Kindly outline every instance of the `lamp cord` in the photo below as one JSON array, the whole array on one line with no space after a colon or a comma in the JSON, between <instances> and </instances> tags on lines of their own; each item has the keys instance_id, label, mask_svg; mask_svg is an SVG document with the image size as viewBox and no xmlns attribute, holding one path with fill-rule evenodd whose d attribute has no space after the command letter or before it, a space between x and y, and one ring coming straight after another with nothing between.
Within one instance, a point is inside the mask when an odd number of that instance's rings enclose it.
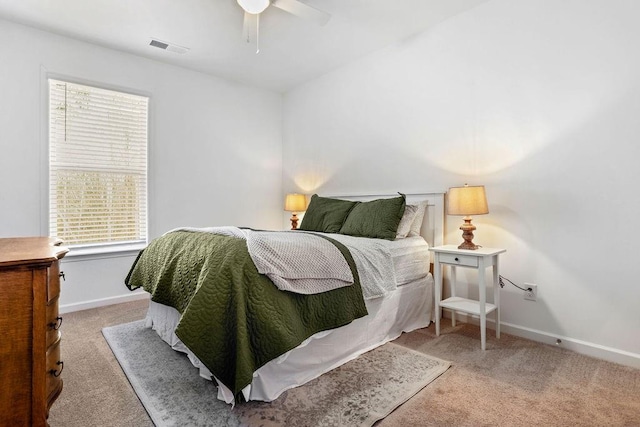
<instances>
[{"instance_id":1,"label":"lamp cord","mask_svg":"<svg viewBox=\"0 0 640 427\"><path fill-rule=\"evenodd\" d=\"M504 288L505 284L504 285L504 280L505 280L517 288L526 291L532 291L532 288L523 288L517 285L511 281L507 278L501 275L499 275L499 284L501 288Z\"/></svg>"}]
</instances>

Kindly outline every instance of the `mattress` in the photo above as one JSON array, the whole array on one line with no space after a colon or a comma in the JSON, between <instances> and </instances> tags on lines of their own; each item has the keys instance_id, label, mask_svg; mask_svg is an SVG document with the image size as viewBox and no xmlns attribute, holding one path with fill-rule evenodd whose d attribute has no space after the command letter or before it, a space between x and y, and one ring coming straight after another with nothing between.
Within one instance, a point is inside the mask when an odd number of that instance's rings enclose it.
<instances>
[{"instance_id":1,"label":"mattress","mask_svg":"<svg viewBox=\"0 0 640 427\"><path fill-rule=\"evenodd\" d=\"M401 286L427 276L429 274L430 262L429 264L430 257L429 246L421 236L410 237L394 241L394 245L390 250L393 262L397 287Z\"/></svg>"},{"instance_id":2,"label":"mattress","mask_svg":"<svg viewBox=\"0 0 640 427\"><path fill-rule=\"evenodd\" d=\"M306 340L297 347L264 365L254 373L252 383L241 392L246 400L272 401L288 389L299 386L357 357L361 354L398 337L403 333L428 326L433 316L433 277L428 274L417 280L407 282L382 297L366 300L366 306L369 314L343 327L317 333ZM179 312L171 307L151 302L147 317L147 326L156 330L160 337L176 350L186 353L194 366L198 368L202 377L211 379L211 373L190 351L177 337L174 332L180 318ZM234 404L233 393L218 382L218 399ZM412 269L409 257L404 257L402 249L397 256L399 264L408 271ZM412 243L405 245L406 252L411 252ZM402 277L410 277L409 272Z\"/></svg>"},{"instance_id":3,"label":"mattress","mask_svg":"<svg viewBox=\"0 0 640 427\"><path fill-rule=\"evenodd\" d=\"M335 234L324 234L345 245L351 252L359 271L361 283L365 289L365 299L367 299L367 292L372 293L376 296L381 296L398 287L425 277L429 274L430 258L429 246L422 236L411 237L395 240L372 239ZM378 292L368 290L369 287L377 288Z\"/></svg>"}]
</instances>

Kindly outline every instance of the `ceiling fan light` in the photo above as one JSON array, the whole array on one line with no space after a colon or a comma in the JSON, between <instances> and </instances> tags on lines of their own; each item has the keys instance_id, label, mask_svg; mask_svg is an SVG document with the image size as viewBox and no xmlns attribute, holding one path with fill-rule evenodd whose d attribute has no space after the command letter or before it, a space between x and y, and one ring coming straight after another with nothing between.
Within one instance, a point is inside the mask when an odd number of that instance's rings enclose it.
<instances>
[{"instance_id":1,"label":"ceiling fan light","mask_svg":"<svg viewBox=\"0 0 640 427\"><path fill-rule=\"evenodd\" d=\"M251 14L258 14L264 11L270 4L270 0L237 0L237 2L244 11Z\"/></svg>"}]
</instances>

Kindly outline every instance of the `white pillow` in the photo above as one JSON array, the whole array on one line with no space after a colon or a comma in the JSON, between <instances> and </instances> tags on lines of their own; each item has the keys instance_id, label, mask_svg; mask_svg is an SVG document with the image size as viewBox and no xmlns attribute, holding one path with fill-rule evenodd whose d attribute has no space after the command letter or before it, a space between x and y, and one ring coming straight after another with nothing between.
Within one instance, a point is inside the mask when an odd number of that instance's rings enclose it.
<instances>
[{"instance_id":1,"label":"white pillow","mask_svg":"<svg viewBox=\"0 0 640 427\"><path fill-rule=\"evenodd\" d=\"M413 237L420 236L421 229L425 214L428 203L426 200L416 205L416 212L408 233L406 237Z\"/></svg>"},{"instance_id":2,"label":"white pillow","mask_svg":"<svg viewBox=\"0 0 640 427\"><path fill-rule=\"evenodd\" d=\"M411 230L412 225L418 213L419 205L406 205L404 213L399 223L397 231L396 239L401 239L407 237L407 236Z\"/></svg>"}]
</instances>

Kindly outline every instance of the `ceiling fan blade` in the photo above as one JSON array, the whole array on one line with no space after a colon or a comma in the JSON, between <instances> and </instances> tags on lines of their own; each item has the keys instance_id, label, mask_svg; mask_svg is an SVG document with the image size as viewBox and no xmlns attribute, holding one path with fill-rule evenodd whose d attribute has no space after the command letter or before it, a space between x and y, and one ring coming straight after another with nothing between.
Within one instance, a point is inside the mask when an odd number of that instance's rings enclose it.
<instances>
[{"instance_id":1,"label":"ceiling fan blade","mask_svg":"<svg viewBox=\"0 0 640 427\"><path fill-rule=\"evenodd\" d=\"M328 13L310 6L297 0L273 0L272 5L278 8L301 18L316 22L319 25L325 25L332 16Z\"/></svg>"},{"instance_id":2,"label":"ceiling fan blade","mask_svg":"<svg viewBox=\"0 0 640 427\"><path fill-rule=\"evenodd\" d=\"M256 39L256 35L257 23L258 15L252 14L245 12L244 15L242 36L244 41L248 43Z\"/></svg>"}]
</instances>

